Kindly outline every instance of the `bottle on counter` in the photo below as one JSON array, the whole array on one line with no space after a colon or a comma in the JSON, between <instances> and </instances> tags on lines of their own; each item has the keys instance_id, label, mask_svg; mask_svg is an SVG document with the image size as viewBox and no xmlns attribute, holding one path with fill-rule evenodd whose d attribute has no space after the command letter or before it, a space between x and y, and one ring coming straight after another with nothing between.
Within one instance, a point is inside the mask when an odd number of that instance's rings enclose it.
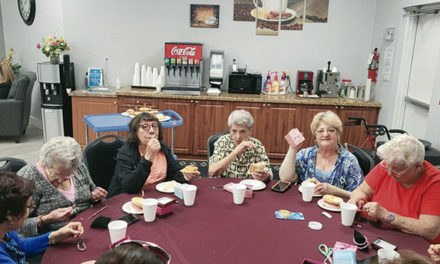
<instances>
[{"instance_id":1,"label":"bottle on counter","mask_svg":"<svg viewBox=\"0 0 440 264\"><path fill-rule=\"evenodd\" d=\"M268 71L267 77L265 82L264 85L265 93L268 94L272 91L271 90L272 85L271 80L270 71Z\"/></svg>"},{"instance_id":2,"label":"bottle on counter","mask_svg":"<svg viewBox=\"0 0 440 264\"><path fill-rule=\"evenodd\" d=\"M271 73L275 73L274 81L272 82L272 86L271 93L277 94L278 92L279 94L279 85L277 72L273 72Z\"/></svg>"},{"instance_id":3,"label":"bottle on counter","mask_svg":"<svg viewBox=\"0 0 440 264\"><path fill-rule=\"evenodd\" d=\"M279 93L281 94L285 94L285 85L286 73L284 70L281 77L281 80L279 84Z\"/></svg>"},{"instance_id":4,"label":"bottle on counter","mask_svg":"<svg viewBox=\"0 0 440 264\"><path fill-rule=\"evenodd\" d=\"M232 72L237 72L237 67L236 60L234 57L232 67Z\"/></svg>"},{"instance_id":5,"label":"bottle on counter","mask_svg":"<svg viewBox=\"0 0 440 264\"><path fill-rule=\"evenodd\" d=\"M89 88L89 81L88 70L85 74L85 89L88 90Z\"/></svg>"}]
</instances>

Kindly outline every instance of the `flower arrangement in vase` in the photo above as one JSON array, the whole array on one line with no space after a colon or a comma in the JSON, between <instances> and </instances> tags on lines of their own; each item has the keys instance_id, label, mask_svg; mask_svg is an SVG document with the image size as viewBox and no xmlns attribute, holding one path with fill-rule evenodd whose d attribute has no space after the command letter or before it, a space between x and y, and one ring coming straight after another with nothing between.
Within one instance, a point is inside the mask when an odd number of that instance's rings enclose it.
<instances>
[{"instance_id":1,"label":"flower arrangement in vase","mask_svg":"<svg viewBox=\"0 0 440 264\"><path fill-rule=\"evenodd\" d=\"M51 36L41 39L43 40L42 44L38 43L37 44L37 48L41 50L43 54L50 58L50 62L53 64L58 64L60 59L59 58L62 52L66 51L65 50L69 51L71 49L70 48L67 43L67 40L62 37Z\"/></svg>"}]
</instances>

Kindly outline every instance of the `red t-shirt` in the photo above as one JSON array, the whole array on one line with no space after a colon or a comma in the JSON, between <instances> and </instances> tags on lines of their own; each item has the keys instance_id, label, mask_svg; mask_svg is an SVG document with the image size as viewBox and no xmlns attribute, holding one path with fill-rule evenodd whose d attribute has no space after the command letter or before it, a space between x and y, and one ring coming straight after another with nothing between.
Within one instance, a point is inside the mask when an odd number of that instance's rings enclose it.
<instances>
[{"instance_id":1,"label":"red t-shirt","mask_svg":"<svg viewBox=\"0 0 440 264\"><path fill-rule=\"evenodd\" d=\"M414 185L409 188L405 188L399 183L394 180L392 176L388 175L387 170L381 166L376 166L365 178L365 180L370 187L375 190L373 196L372 201L377 202L383 207L389 211L399 215L418 219L421 214L428 215L433 215L440 216L440 171L427 161L424 161L424 172ZM429 241L432 243L440 243L440 235L433 241Z\"/></svg>"}]
</instances>

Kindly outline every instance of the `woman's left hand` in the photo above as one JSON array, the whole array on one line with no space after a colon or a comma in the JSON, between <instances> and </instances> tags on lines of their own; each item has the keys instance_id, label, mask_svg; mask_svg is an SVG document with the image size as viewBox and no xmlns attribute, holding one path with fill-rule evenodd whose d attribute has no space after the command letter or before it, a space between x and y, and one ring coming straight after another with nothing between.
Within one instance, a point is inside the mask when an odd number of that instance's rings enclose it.
<instances>
[{"instance_id":1,"label":"woman's left hand","mask_svg":"<svg viewBox=\"0 0 440 264\"><path fill-rule=\"evenodd\" d=\"M50 240L54 242L55 243L71 238L76 238L80 236L84 233L83 225L79 222L71 222L56 231L52 232L49 236Z\"/></svg>"},{"instance_id":2,"label":"woman's left hand","mask_svg":"<svg viewBox=\"0 0 440 264\"><path fill-rule=\"evenodd\" d=\"M266 170L254 170L252 173L252 177L256 180L263 181L263 182L267 180L270 176L270 173L265 171Z\"/></svg>"},{"instance_id":3,"label":"woman's left hand","mask_svg":"<svg viewBox=\"0 0 440 264\"><path fill-rule=\"evenodd\" d=\"M186 181L190 181L194 179L199 177L200 176L200 172L198 171L194 171L196 172L184 172L186 173L182 172L182 173Z\"/></svg>"},{"instance_id":4,"label":"woman's left hand","mask_svg":"<svg viewBox=\"0 0 440 264\"><path fill-rule=\"evenodd\" d=\"M95 201L99 201L103 199L107 196L107 191L104 189L100 187L97 187L92 193L92 199Z\"/></svg>"},{"instance_id":5,"label":"woman's left hand","mask_svg":"<svg viewBox=\"0 0 440 264\"><path fill-rule=\"evenodd\" d=\"M314 191L315 194L324 195L329 193L329 188L328 183L320 183L316 184Z\"/></svg>"},{"instance_id":6,"label":"woman's left hand","mask_svg":"<svg viewBox=\"0 0 440 264\"><path fill-rule=\"evenodd\" d=\"M385 220L389 212L378 203L376 202L367 202L362 208L368 215L373 217L374 218L382 220Z\"/></svg>"}]
</instances>

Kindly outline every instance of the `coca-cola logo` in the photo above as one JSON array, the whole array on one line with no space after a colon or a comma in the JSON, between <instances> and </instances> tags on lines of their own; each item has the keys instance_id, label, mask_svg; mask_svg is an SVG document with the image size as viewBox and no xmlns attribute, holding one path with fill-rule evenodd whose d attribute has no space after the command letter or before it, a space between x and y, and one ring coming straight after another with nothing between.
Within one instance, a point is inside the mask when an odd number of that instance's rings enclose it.
<instances>
[{"instance_id":1,"label":"coca-cola logo","mask_svg":"<svg viewBox=\"0 0 440 264\"><path fill-rule=\"evenodd\" d=\"M195 47L177 48L177 46L174 46L171 50L171 55L189 56L194 56L196 48Z\"/></svg>"}]
</instances>

